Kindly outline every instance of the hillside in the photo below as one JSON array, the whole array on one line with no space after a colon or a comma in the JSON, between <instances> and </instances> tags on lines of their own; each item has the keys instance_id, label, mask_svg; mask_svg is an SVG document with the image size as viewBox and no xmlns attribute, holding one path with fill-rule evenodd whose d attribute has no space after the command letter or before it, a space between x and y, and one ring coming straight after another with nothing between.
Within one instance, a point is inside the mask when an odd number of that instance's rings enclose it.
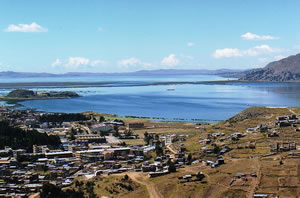
<instances>
[{"instance_id":1,"label":"hillside","mask_svg":"<svg viewBox=\"0 0 300 198\"><path fill-rule=\"evenodd\" d=\"M300 81L300 52L299 54L287 57L278 61L275 61L270 63L263 68L261 69L253 70L245 75L245 76L241 77L240 80L251 81L261 81L282 82L293 82Z\"/></svg>"}]
</instances>

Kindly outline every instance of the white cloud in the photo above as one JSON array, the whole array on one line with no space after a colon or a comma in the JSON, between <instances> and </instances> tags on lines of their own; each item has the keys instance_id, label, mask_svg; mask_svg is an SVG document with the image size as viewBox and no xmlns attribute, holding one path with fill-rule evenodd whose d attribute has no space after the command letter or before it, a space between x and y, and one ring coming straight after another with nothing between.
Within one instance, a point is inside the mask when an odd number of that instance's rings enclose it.
<instances>
[{"instance_id":1,"label":"white cloud","mask_svg":"<svg viewBox=\"0 0 300 198\"><path fill-rule=\"evenodd\" d=\"M178 65L180 63L179 59L177 59L175 54L170 54L170 55L162 59L164 60L161 61L161 65L172 67Z\"/></svg>"},{"instance_id":2,"label":"white cloud","mask_svg":"<svg viewBox=\"0 0 300 198\"><path fill-rule=\"evenodd\" d=\"M142 65L140 66L149 67L153 65L150 63L144 62L139 59L138 59L134 57L130 57L132 58L125 59L118 61L118 65L124 67L135 66Z\"/></svg>"},{"instance_id":3,"label":"white cloud","mask_svg":"<svg viewBox=\"0 0 300 198\"><path fill-rule=\"evenodd\" d=\"M91 61L90 65L94 67L99 65L103 65L107 64L107 61L101 60L93 60L95 61Z\"/></svg>"},{"instance_id":4,"label":"white cloud","mask_svg":"<svg viewBox=\"0 0 300 198\"><path fill-rule=\"evenodd\" d=\"M0 70L5 71L9 71L13 70L13 67L11 65L7 65L1 62L0 63Z\"/></svg>"},{"instance_id":5,"label":"white cloud","mask_svg":"<svg viewBox=\"0 0 300 198\"><path fill-rule=\"evenodd\" d=\"M259 45L261 46L256 46L252 48L250 48L246 50L242 50L235 48L230 48L218 49L214 52L213 57L216 58L226 58L233 57L252 56L257 56L265 54L270 54L280 52L283 50L278 48L273 48L268 45Z\"/></svg>"},{"instance_id":6,"label":"white cloud","mask_svg":"<svg viewBox=\"0 0 300 198\"><path fill-rule=\"evenodd\" d=\"M81 66L87 66L90 62L90 60L86 58L82 57L69 57L69 58L66 64L65 63L66 68L73 68L71 69L79 68Z\"/></svg>"},{"instance_id":7,"label":"white cloud","mask_svg":"<svg viewBox=\"0 0 300 198\"><path fill-rule=\"evenodd\" d=\"M189 47L195 46L197 44L193 42L188 42L187 45Z\"/></svg>"},{"instance_id":8,"label":"white cloud","mask_svg":"<svg viewBox=\"0 0 300 198\"><path fill-rule=\"evenodd\" d=\"M140 61L140 60L136 58L132 57L132 58L121 60L118 62L119 65L124 66L129 66L136 65L141 62Z\"/></svg>"},{"instance_id":9,"label":"white cloud","mask_svg":"<svg viewBox=\"0 0 300 198\"><path fill-rule=\"evenodd\" d=\"M104 65L107 64L107 61L101 60L91 60L87 58L83 57L69 57L68 59L63 61L57 58L51 65L53 67L62 67L66 69L80 69L84 68L95 67L100 65Z\"/></svg>"},{"instance_id":10,"label":"white cloud","mask_svg":"<svg viewBox=\"0 0 300 198\"><path fill-rule=\"evenodd\" d=\"M242 52L238 49L234 48L225 48L223 49L218 49L214 52L213 56L216 58L233 57L237 57L242 56Z\"/></svg>"},{"instance_id":11,"label":"white cloud","mask_svg":"<svg viewBox=\"0 0 300 198\"><path fill-rule=\"evenodd\" d=\"M62 61L61 60L57 58L51 65L53 67L61 66L62 65Z\"/></svg>"},{"instance_id":12,"label":"white cloud","mask_svg":"<svg viewBox=\"0 0 300 198\"><path fill-rule=\"evenodd\" d=\"M277 37L276 37L268 35L259 35L248 32L242 35L241 36L242 39L247 40L255 40L259 41L268 40L277 40L281 38Z\"/></svg>"},{"instance_id":13,"label":"white cloud","mask_svg":"<svg viewBox=\"0 0 300 198\"><path fill-rule=\"evenodd\" d=\"M19 24L17 25L11 24L3 31L10 32L48 32L48 29L43 27L38 24L34 22L31 24Z\"/></svg>"}]
</instances>

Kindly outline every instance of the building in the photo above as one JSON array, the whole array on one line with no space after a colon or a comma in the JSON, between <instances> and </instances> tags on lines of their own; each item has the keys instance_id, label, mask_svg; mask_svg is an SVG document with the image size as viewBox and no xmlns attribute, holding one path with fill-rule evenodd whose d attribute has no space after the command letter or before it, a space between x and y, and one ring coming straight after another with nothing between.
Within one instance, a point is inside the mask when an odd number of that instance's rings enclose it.
<instances>
[{"instance_id":1,"label":"building","mask_svg":"<svg viewBox=\"0 0 300 198\"><path fill-rule=\"evenodd\" d=\"M87 135L75 135L75 143L106 143L106 138L102 136L98 135L89 134Z\"/></svg>"},{"instance_id":2,"label":"building","mask_svg":"<svg viewBox=\"0 0 300 198\"><path fill-rule=\"evenodd\" d=\"M51 152L45 153L45 156L49 159L58 158L62 158L73 157L73 153L70 151L64 151L60 152Z\"/></svg>"},{"instance_id":3,"label":"building","mask_svg":"<svg viewBox=\"0 0 300 198\"><path fill-rule=\"evenodd\" d=\"M129 123L128 126L130 129L139 129L144 128L144 123Z\"/></svg>"}]
</instances>

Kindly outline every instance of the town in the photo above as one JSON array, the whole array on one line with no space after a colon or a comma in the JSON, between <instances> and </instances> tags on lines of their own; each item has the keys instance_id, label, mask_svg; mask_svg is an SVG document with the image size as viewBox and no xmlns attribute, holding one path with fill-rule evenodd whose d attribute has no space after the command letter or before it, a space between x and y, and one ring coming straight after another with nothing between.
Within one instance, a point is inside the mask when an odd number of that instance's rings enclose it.
<instances>
[{"instance_id":1,"label":"town","mask_svg":"<svg viewBox=\"0 0 300 198\"><path fill-rule=\"evenodd\" d=\"M75 178L82 176L89 178L100 175L109 175L131 171L142 172L147 172L150 178L176 171L176 168L183 166L185 163L184 146L179 149L162 150L176 141L184 142L186 135L166 134L159 135L152 132L145 133L145 145L138 146L132 145L128 145L122 140L126 139L130 140L139 139L139 136L131 131L135 129L145 128L144 123L134 122L126 125L124 121L116 119L112 120L106 119L102 116L97 116L93 114L64 114L39 112L31 110L14 110L3 106L0 110L1 127L1 131L10 128L18 128L20 133L30 133L39 134L36 136L30 134L31 138L39 139L42 134L43 138L41 141L26 142L24 147L23 142L6 145L8 142L0 140L1 144L3 148L0 152L0 183L1 187L0 192L0 196L8 196L27 197L31 194L40 192L42 188L43 184L50 183L56 186L63 187L72 185ZM154 151L157 156L149 163ZM52 137L55 141L43 140Z\"/></svg>"},{"instance_id":2,"label":"town","mask_svg":"<svg viewBox=\"0 0 300 198\"><path fill-rule=\"evenodd\" d=\"M112 175L123 177L124 175L130 179L137 175L150 178L162 178L175 177L174 181L182 185L186 183L198 186L210 186L210 193L214 193L211 180L216 173L223 175L222 170L228 175L221 180L217 184L227 186L232 192L242 195L247 194L253 197L279 197L278 192L260 186L267 176L263 172L261 162L278 161L278 166L291 165L285 161L293 159L300 159L299 143L296 137L300 127L299 114L289 109L290 114L282 114L286 110L264 108L264 111L278 111L269 117L257 109L241 114L218 124L196 123L178 123L173 126L168 123L126 119L91 112L87 113L49 113L32 110L20 110L7 107L1 107L0 112L0 147L0 197L35 197L43 194L48 184L60 189L70 189L79 194L73 186L79 186L81 181L91 181L101 177L108 178ZM260 167L239 167L239 163L244 163L248 161L250 165L258 163ZM87 196L92 197L94 191L88 191ZM148 190L150 198L156 195ZM109 194L117 193L112 190ZM284 184L289 185L289 180Z\"/></svg>"}]
</instances>

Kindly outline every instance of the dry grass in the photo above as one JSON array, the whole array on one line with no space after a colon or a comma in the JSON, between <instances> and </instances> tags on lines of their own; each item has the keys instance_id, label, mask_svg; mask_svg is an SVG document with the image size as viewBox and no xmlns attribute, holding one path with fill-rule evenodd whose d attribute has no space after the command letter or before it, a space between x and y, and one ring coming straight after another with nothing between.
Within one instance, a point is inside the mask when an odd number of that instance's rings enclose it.
<instances>
[{"instance_id":1,"label":"dry grass","mask_svg":"<svg viewBox=\"0 0 300 198\"><path fill-rule=\"evenodd\" d=\"M124 176L116 176L104 177L98 176L94 178L89 180L83 180L79 179L80 183L81 181L81 186L76 186L76 182L70 187L78 191L80 190L84 192L85 196L88 196L87 187L87 186L89 182L93 184L93 190L97 198L98 197L107 196L112 197L110 196L121 198L136 198L145 197L145 198L149 197L147 190L145 186L138 183L134 182L130 179L126 180L123 180Z\"/></svg>"},{"instance_id":2,"label":"dry grass","mask_svg":"<svg viewBox=\"0 0 300 198\"><path fill-rule=\"evenodd\" d=\"M162 197L186 198L189 197L215 197L219 198L228 197L251 197L250 193L274 193L282 197L295 197L300 194L300 158L295 156L288 156L288 152L278 154L266 157L264 155L270 153L270 149L269 145L275 142L292 141L300 142L300 133L296 133L292 127L280 128L280 137L271 138L267 138L265 134L260 133L248 134L243 138L238 141L226 140L222 142L217 138L215 143L223 147L227 146L234 149L224 155L225 164L215 168L206 167L200 163L198 164L187 166L177 172L155 178L148 178L143 174L142 180L146 183L154 186ZM259 124L274 122L277 116L284 115L289 115L292 113L286 108L274 108L254 107L243 112L229 122L224 121L218 124L209 126L206 130L195 129L195 124L179 123L158 123L147 121L143 121L147 129L133 130L142 137L145 132L168 133L191 134L191 137L184 143L189 152L193 152L193 157L204 157L200 147L207 146L199 143L199 140L206 138L207 134L215 132L221 132L225 133L225 137L235 132L246 133L246 129L255 127ZM189 173L196 173L202 171L206 176L203 182L180 183L177 178ZM237 173L243 173L249 176L248 181L238 180L231 187L230 183ZM145 188L142 186L137 186L137 194L133 192L122 194L123 197L137 197L137 195L141 195ZM256 142L256 149L251 149L248 148L249 142ZM135 140L126 141L127 144L136 144L143 143ZM112 182L109 179L105 185L103 182L98 184L111 186ZM211 155L204 158L215 160L216 156ZM293 108L291 109L299 114L300 108ZM256 173L259 177L250 177L250 173ZM259 114L254 112L259 110ZM104 193L103 190L98 192Z\"/></svg>"}]
</instances>

